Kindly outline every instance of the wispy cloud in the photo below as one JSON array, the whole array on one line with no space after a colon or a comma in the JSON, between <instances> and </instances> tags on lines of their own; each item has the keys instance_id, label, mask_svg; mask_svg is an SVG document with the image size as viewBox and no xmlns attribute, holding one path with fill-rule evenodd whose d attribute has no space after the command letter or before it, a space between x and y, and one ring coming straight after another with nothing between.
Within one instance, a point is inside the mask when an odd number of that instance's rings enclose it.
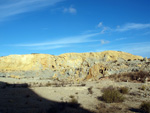
<instances>
[{"instance_id":1,"label":"wispy cloud","mask_svg":"<svg viewBox=\"0 0 150 113\"><path fill-rule=\"evenodd\" d=\"M100 23L96 26L99 28L103 26L103 23L102 22L98 22Z\"/></svg>"},{"instance_id":2,"label":"wispy cloud","mask_svg":"<svg viewBox=\"0 0 150 113\"><path fill-rule=\"evenodd\" d=\"M127 23L129 24L125 24L124 26L118 26L116 30L115 31L123 32L126 31L133 30L137 30L141 29L150 28L150 24L146 24L136 23Z\"/></svg>"},{"instance_id":3,"label":"wispy cloud","mask_svg":"<svg viewBox=\"0 0 150 113\"><path fill-rule=\"evenodd\" d=\"M33 43L23 44L7 45L5 46L20 47L25 47L29 48L33 50L33 49L36 50L43 50L54 49L67 47L71 45L83 43L87 43L90 42L88 43L99 41L97 40L92 39L96 36L100 35L100 33L92 33L94 34L89 34L76 36L68 37L55 40L47 42L39 43Z\"/></svg>"},{"instance_id":4,"label":"wispy cloud","mask_svg":"<svg viewBox=\"0 0 150 113\"><path fill-rule=\"evenodd\" d=\"M64 0L12 0L14 1L8 0L4 0L0 2L0 21L2 21L11 16L13 16L27 12L33 11L43 7L55 5L57 3L62 1Z\"/></svg>"},{"instance_id":5,"label":"wispy cloud","mask_svg":"<svg viewBox=\"0 0 150 113\"><path fill-rule=\"evenodd\" d=\"M103 34L107 31L110 31L112 29L108 27L103 27L101 31L101 34Z\"/></svg>"},{"instance_id":6,"label":"wispy cloud","mask_svg":"<svg viewBox=\"0 0 150 113\"><path fill-rule=\"evenodd\" d=\"M128 38L122 37L124 38L117 38L116 41L124 40Z\"/></svg>"},{"instance_id":7,"label":"wispy cloud","mask_svg":"<svg viewBox=\"0 0 150 113\"><path fill-rule=\"evenodd\" d=\"M26 47L41 46L53 45L64 44L69 44L82 43L96 41L98 40L92 40L89 38L96 36L100 34L101 33L93 33L95 34L90 34L78 36L69 37L65 38L62 38L58 40L46 42L40 43L25 44L16 44L12 46L21 46L24 47L22 46Z\"/></svg>"},{"instance_id":8,"label":"wispy cloud","mask_svg":"<svg viewBox=\"0 0 150 113\"><path fill-rule=\"evenodd\" d=\"M101 29L101 33L104 33L105 31L112 32L117 32L115 31L119 32L123 32L131 30L137 30L146 29L150 28L150 23L145 24L141 23L128 23L124 25L120 26L122 25L117 25L117 27L116 28L112 28L108 26L103 25L103 24L104 23L100 22L96 25L96 29L97 28Z\"/></svg>"},{"instance_id":9,"label":"wispy cloud","mask_svg":"<svg viewBox=\"0 0 150 113\"><path fill-rule=\"evenodd\" d=\"M110 41L104 40L100 40L101 44L101 45L110 43Z\"/></svg>"},{"instance_id":10,"label":"wispy cloud","mask_svg":"<svg viewBox=\"0 0 150 113\"><path fill-rule=\"evenodd\" d=\"M68 7L70 8L64 8L63 11L64 13L68 13L75 14L77 13L77 10L72 6Z\"/></svg>"},{"instance_id":11,"label":"wispy cloud","mask_svg":"<svg viewBox=\"0 0 150 113\"><path fill-rule=\"evenodd\" d=\"M104 27L100 29L88 30L83 32L82 34L97 33L102 34L107 33L105 32L110 30L110 28L108 27Z\"/></svg>"},{"instance_id":12,"label":"wispy cloud","mask_svg":"<svg viewBox=\"0 0 150 113\"><path fill-rule=\"evenodd\" d=\"M101 33L102 34L106 33L106 31L111 31L111 28L107 26L103 25L103 22L99 22L96 26L96 28L97 28L102 31L100 31Z\"/></svg>"},{"instance_id":13,"label":"wispy cloud","mask_svg":"<svg viewBox=\"0 0 150 113\"><path fill-rule=\"evenodd\" d=\"M121 46L120 45L120 50L131 53L135 55L140 55L144 57L149 56L150 56L150 45L149 47L150 43L150 42L141 42L137 43L131 43L125 44Z\"/></svg>"},{"instance_id":14,"label":"wispy cloud","mask_svg":"<svg viewBox=\"0 0 150 113\"><path fill-rule=\"evenodd\" d=\"M52 45L48 46L38 46L30 48L32 50L48 50L55 49L68 47L68 45L55 45L51 46Z\"/></svg>"}]
</instances>

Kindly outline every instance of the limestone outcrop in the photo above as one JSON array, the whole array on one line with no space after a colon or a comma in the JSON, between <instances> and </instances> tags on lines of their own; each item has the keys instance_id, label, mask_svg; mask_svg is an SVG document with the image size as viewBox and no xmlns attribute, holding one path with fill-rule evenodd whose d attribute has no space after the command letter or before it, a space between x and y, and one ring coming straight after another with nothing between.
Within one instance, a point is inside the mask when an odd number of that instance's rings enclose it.
<instances>
[{"instance_id":1,"label":"limestone outcrop","mask_svg":"<svg viewBox=\"0 0 150 113\"><path fill-rule=\"evenodd\" d=\"M119 51L103 51L105 52L77 53L68 53L57 56L46 54L38 54L18 55L11 55L3 57L0 57L0 76L13 76L15 79L14 75L16 75L19 79L19 75L21 77L45 77L62 78L66 78L66 77L71 79L78 80L83 79L81 80L94 78L97 79L105 75L109 75L114 72L119 72L118 70L127 68L130 66L126 65L127 60L128 61L138 61L136 62L143 60L143 57L139 56L137 56L127 53ZM140 65L140 63L139 63L135 65ZM119 64L116 63L119 62ZM121 66L116 66L119 65Z\"/></svg>"}]
</instances>

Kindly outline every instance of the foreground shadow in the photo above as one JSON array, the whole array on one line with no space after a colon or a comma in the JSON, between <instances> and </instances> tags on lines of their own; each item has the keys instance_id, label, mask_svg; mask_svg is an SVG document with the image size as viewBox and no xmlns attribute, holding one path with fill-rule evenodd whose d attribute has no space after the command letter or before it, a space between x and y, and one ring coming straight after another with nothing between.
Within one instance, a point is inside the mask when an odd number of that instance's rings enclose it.
<instances>
[{"instance_id":1,"label":"foreground shadow","mask_svg":"<svg viewBox=\"0 0 150 113\"><path fill-rule=\"evenodd\" d=\"M27 84L9 84L2 82L0 82L0 113L94 113L82 108L81 108L79 104L75 103L56 102L54 101L48 100L42 97L41 97L35 93L30 89L29 88Z\"/></svg>"},{"instance_id":2,"label":"foreground shadow","mask_svg":"<svg viewBox=\"0 0 150 113\"><path fill-rule=\"evenodd\" d=\"M139 109L134 108L130 108L129 110L135 113L135 112L137 113L141 113L143 112Z\"/></svg>"}]
</instances>

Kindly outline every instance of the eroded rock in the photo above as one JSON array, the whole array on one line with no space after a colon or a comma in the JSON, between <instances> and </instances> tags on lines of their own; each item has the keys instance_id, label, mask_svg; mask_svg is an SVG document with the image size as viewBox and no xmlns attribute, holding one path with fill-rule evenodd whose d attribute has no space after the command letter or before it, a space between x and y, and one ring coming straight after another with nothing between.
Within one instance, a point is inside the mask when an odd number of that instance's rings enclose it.
<instances>
[{"instance_id":1,"label":"eroded rock","mask_svg":"<svg viewBox=\"0 0 150 113\"><path fill-rule=\"evenodd\" d=\"M12 55L4 57L0 57L0 76L2 75L9 76L13 75L12 77L16 78L29 77L41 77L62 78L69 78L75 80L95 79L99 79L100 77L107 76L111 74L123 72L128 71L133 71L130 69L131 67L135 68L134 71L147 67L150 65L143 65L142 61L144 57L138 56L136 56L128 53L117 51L103 51L105 52L87 53L68 53L57 56L46 54L38 54L18 55Z\"/></svg>"}]
</instances>

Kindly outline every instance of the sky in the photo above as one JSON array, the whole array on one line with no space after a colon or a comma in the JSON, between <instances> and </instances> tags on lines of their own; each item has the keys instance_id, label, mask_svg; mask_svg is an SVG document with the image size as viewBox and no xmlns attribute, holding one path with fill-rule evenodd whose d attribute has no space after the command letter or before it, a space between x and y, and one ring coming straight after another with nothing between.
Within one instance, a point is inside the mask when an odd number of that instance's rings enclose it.
<instances>
[{"instance_id":1,"label":"sky","mask_svg":"<svg viewBox=\"0 0 150 113\"><path fill-rule=\"evenodd\" d=\"M108 50L122 51L130 53L135 55L139 55L145 57L150 57L150 0L0 0L0 56L5 56L13 54L22 54L41 53L46 54L59 55L65 53L75 52L79 53L88 52L100 52Z\"/></svg>"}]
</instances>

